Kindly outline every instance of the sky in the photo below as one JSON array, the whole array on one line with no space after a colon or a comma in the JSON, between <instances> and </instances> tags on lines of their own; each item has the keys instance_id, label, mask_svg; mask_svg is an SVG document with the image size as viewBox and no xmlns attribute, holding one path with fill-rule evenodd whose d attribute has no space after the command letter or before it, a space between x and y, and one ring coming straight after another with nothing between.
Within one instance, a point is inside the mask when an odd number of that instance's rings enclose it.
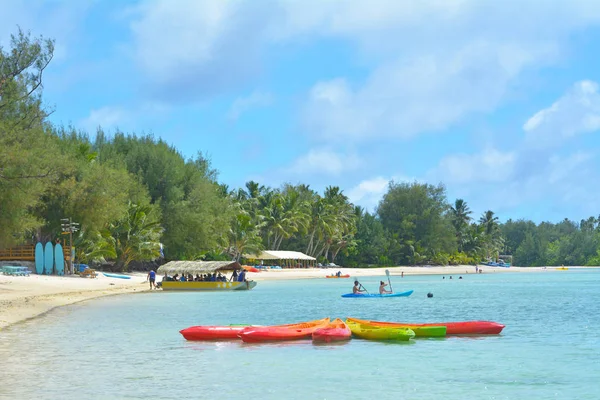
<instances>
[{"instance_id":1,"label":"sky","mask_svg":"<svg viewBox=\"0 0 600 400\"><path fill-rule=\"evenodd\" d=\"M70 125L93 136L100 125L107 132L151 134L172 144L187 158L202 152L219 172L219 181L237 189L250 179L275 188L284 183L304 183L321 192L329 185L338 185L353 202L373 212L391 180L445 184L450 203L459 198L466 200L476 217L490 208L504 221L510 218L557 222L565 218L577 220L600 214L599 178L600 169L600 2L589 0L554 1L428 0L294 0L156 0L122 1L0 0L0 44L6 49L18 28L56 40L55 57L45 73L44 92L45 103L55 109L50 119L58 125Z\"/></svg>"}]
</instances>

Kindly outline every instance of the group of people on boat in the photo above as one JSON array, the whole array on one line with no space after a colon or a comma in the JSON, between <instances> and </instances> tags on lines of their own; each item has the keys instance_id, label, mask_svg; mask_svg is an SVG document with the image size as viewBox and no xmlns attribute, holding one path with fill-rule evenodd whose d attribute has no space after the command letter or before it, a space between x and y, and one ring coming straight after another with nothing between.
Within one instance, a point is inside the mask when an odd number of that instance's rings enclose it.
<instances>
[{"instance_id":1,"label":"group of people on boat","mask_svg":"<svg viewBox=\"0 0 600 400\"><path fill-rule=\"evenodd\" d=\"M360 284L358 280L354 281L353 293L355 294L359 294L363 292L366 292L366 289ZM379 290L379 294L389 294L394 293L390 290L388 290L385 288L389 285L384 282L385 281L380 281Z\"/></svg>"},{"instance_id":2,"label":"group of people on boat","mask_svg":"<svg viewBox=\"0 0 600 400\"><path fill-rule=\"evenodd\" d=\"M239 274L235 270L229 279L224 275L219 272L210 273L204 274L196 274L195 277L190 273L186 274L182 273L181 276L178 273L171 277L166 272L163 277L162 281L168 281L191 282L224 282L231 281L244 282L246 279L246 271L242 270Z\"/></svg>"}]
</instances>

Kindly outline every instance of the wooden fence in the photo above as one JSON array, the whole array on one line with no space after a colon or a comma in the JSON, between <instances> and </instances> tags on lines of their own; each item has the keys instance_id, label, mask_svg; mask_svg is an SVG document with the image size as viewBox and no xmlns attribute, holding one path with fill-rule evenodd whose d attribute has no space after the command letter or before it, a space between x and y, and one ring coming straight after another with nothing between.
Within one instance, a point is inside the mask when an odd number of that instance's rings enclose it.
<instances>
[{"instance_id":1,"label":"wooden fence","mask_svg":"<svg viewBox=\"0 0 600 400\"><path fill-rule=\"evenodd\" d=\"M35 261L35 245L23 245L19 246L5 249L0 249L0 261ZM69 246L63 246L63 250L65 261L70 261L71 250Z\"/></svg>"},{"instance_id":2,"label":"wooden fence","mask_svg":"<svg viewBox=\"0 0 600 400\"><path fill-rule=\"evenodd\" d=\"M19 260L24 261L35 261L35 247L32 245L24 245L6 249L0 249L0 261L15 261Z\"/></svg>"}]
</instances>

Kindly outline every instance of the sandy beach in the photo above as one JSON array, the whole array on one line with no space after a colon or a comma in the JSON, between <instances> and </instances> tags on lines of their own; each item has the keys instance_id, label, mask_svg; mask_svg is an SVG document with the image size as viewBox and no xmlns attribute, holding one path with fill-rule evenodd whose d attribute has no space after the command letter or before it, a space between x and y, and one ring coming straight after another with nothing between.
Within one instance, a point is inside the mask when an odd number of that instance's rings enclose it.
<instances>
[{"instance_id":1,"label":"sandy beach","mask_svg":"<svg viewBox=\"0 0 600 400\"><path fill-rule=\"evenodd\" d=\"M131 273L131 279L108 278L101 274L96 278L82 278L78 276L50 276L33 274L28 277L20 277L0 275L0 330L11 325L40 315L57 307L105 296L112 295L144 292L149 290L149 285L146 281L146 275L142 273ZM348 274L354 277L385 275L385 268L366 268L360 269L335 267L324 269L275 269L267 270L256 273L248 273L246 278L258 281L273 280L306 279L323 278L327 275L331 275L339 271L343 274ZM434 274L441 275L454 275L475 274L475 266L419 267L400 266L387 268L392 276L400 276L403 271L405 276ZM541 268L529 268L517 267L505 268L483 266L483 273L501 273L538 272L555 270L555 267Z\"/></svg>"}]
</instances>

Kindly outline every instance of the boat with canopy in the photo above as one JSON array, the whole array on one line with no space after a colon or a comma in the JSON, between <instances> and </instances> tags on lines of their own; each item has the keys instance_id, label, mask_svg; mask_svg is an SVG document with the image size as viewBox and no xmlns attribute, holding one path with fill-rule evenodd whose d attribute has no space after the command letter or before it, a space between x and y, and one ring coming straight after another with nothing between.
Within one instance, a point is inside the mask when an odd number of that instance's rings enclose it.
<instances>
[{"instance_id":1,"label":"boat with canopy","mask_svg":"<svg viewBox=\"0 0 600 400\"><path fill-rule=\"evenodd\" d=\"M171 261L159 267L157 271L157 280L162 276L166 276L182 275L186 276L190 275L195 276L201 274L213 274L221 272L226 273L243 270L242 266L237 261ZM250 290L258 284L254 280L215 281L177 281L163 279L161 285L163 290L198 291L220 291L243 290Z\"/></svg>"}]
</instances>

